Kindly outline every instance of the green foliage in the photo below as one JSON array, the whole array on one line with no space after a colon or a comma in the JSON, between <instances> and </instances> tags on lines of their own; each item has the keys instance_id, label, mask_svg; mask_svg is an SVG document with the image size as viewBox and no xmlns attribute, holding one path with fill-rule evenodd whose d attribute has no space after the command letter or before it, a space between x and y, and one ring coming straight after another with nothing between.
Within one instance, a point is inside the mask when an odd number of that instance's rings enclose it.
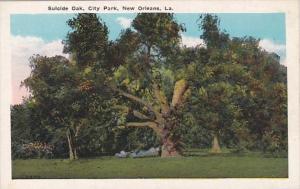
<instances>
[{"instance_id":1,"label":"green foliage","mask_svg":"<svg viewBox=\"0 0 300 189\"><path fill-rule=\"evenodd\" d=\"M190 77L195 88L189 103L192 110L197 113L195 116L197 120L195 126L200 126L213 131L219 131L221 138L221 143L226 146L239 150L252 149L263 149L266 151L272 151L276 145L278 150L285 151L287 146L287 120L286 105L287 101L286 96L286 68L280 64L276 56L260 49L258 45L259 41L251 37L229 39L227 34L220 31L218 17L211 15L201 15L199 25L203 31L202 38L206 43L208 51L202 50L200 59L195 62L193 67L196 72L191 72ZM277 130L281 130L272 136L274 137L269 137L269 131L275 132ZM279 80L280 84L276 84Z\"/></svg>"},{"instance_id":2,"label":"green foliage","mask_svg":"<svg viewBox=\"0 0 300 189\"><path fill-rule=\"evenodd\" d=\"M151 55L151 49L152 51L152 55L163 56L169 54L172 49L178 47L180 36L179 37L180 32L185 30L183 26L177 23L174 19L173 14L165 13L139 13L133 21L132 25L134 29L138 32L141 43Z\"/></svg>"},{"instance_id":3,"label":"green foliage","mask_svg":"<svg viewBox=\"0 0 300 189\"><path fill-rule=\"evenodd\" d=\"M123 145L125 144L124 149L128 151L141 150L147 150L152 147L155 146L159 146L159 140L156 136L152 129L147 128L141 129L136 129L130 128L128 132L126 136L127 136L127 140Z\"/></svg>"},{"instance_id":4,"label":"green foliage","mask_svg":"<svg viewBox=\"0 0 300 189\"><path fill-rule=\"evenodd\" d=\"M184 146L188 147L207 148L211 146L213 133L219 135L221 147L236 148L236 151L259 150L275 153L287 152L287 69L279 63L278 55L267 52L259 47L259 40L252 37L233 38L219 28L219 20L217 16L209 14L201 15L197 26L204 32L200 37L205 41L205 47L200 46L188 48L181 46L181 32L185 31L184 27L175 20L173 14L159 13L139 13L132 23L132 27L121 32L118 39L109 42L108 35L108 28L96 14L79 14L67 23L71 29L64 41L64 52L70 55L69 59L60 56L48 57L36 55L30 59L31 75L23 83L33 95L21 105L12 106L12 144L13 158L17 150L24 144L36 141L44 142L54 146L53 153L56 157L66 157L68 150L74 148L82 156L90 156L110 154L123 150L145 149L163 144L167 137L175 143L177 148ZM147 128L124 128L128 122L140 123L144 121L159 123L163 131ZM67 139L71 139L74 144L70 145ZM179 106L173 101L177 97Z\"/></svg>"},{"instance_id":5,"label":"green foliage","mask_svg":"<svg viewBox=\"0 0 300 189\"><path fill-rule=\"evenodd\" d=\"M64 42L64 53L70 53L76 64L81 67L92 66L96 67L103 66L103 58L102 58L105 54L107 50L108 40L108 29L104 23L100 22L98 17L94 14L88 14L78 14L77 17L69 20L68 24L72 30L67 36L67 38Z\"/></svg>"},{"instance_id":6,"label":"green foliage","mask_svg":"<svg viewBox=\"0 0 300 189\"><path fill-rule=\"evenodd\" d=\"M40 141L46 144L54 135L48 131L44 126L39 123L41 122L40 117L39 111L32 100L25 100L23 104L11 106L11 137L12 157L13 159L28 156L24 154L23 145L36 141Z\"/></svg>"},{"instance_id":7,"label":"green foliage","mask_svg":"<svg viewBox=\"0 0 300 189\"><path fill-rule=\"evenodd\" d=\"M229 35L223 32L221 32L219 27L220 21L216 15L206 14L200 16L200 22L198 23L200 28L203 30L203 35L202 33L201 37L205 42L208 48L216 48L221 49L227 46L228 44L229 39Z\"/></svg>"}]
</instances>

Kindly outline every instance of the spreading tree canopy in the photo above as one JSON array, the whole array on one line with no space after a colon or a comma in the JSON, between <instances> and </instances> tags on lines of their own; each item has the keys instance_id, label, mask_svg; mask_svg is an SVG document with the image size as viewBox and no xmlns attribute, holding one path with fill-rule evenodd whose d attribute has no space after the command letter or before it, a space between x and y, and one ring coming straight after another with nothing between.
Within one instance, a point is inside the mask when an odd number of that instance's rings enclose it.
<instances>
[{"instance_id":1,"label":"spreading tree canopy","mask_svg":"<svg viewBox=\"0 0 300 189\"><path fill-rule=\"evenodd\" d=\"M212 152L220 152L220 142L232 141L239 144L253 140L254 135L260 139L275 142L268 138L285 138L286 128L286 69L281 65L274 55L262 50L258 45L259 41L251 37L239 38L232 38L219 28L219 20L216 16L208 14L200 16L198 26L203 32L200 37L204 40L206 46L187 47L181 44L181 33L185 31L184 26L176 21L173 14L165 13L139 13L132 22L131 27L122 31L118 39L111 41L108 37L108 29L104 22L94 14L80 14L67 22L71 29L64 41L64 52L70 54L68 59L60 56L50 57L36 56L31 59L32 74L23 82L31 90L33 102L39 107L44 124L53 126L59 133L63 133L67 137L70 159L78 158L78 146L86 141L80 139L80 132L85 128L104 128L101 135L111 136L111 131L133 128L145 128L148 137L155 136L161 146L161 157L179 156L182 154L184 133L191 131L195 132L204 130L212 142ZM262 108L263 103L267 103L267 107ZM274 96L275 91L282 95ZM277 109L276 103L282 104ZM273 112L266 115L267 110Z\"/></svg>"}]
</instances>

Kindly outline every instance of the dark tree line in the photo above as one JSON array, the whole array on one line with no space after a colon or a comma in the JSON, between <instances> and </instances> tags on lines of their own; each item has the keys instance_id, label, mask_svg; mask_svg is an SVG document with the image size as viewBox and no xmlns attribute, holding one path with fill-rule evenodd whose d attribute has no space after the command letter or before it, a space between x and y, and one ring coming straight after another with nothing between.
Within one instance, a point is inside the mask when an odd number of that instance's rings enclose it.
<instances>
[{"instance_id":1,"label":"dark tree line","mask_svg":"<svg viewBox=\"0 0 300 189\"><path fill-rule=\"evenodd\" d=\"M185 31L184 25L177 23L173 14L143 13L136 16L130 28L122 31L117 40L112 41L108 39L108 29L104 22L94 14L79 14L67 23L71 29L64 41L64 52L70 55L69 59L60 56L46 57L37 55L30 58L31 74L23 83L31 92L31 96L21 104L12 106L12 149L14 157L22 157L24 152L24 144L40 142L46 145L52 145L53 157L63 157L67 156L71 159L77 159L81 156L112 154L122 149L128 150L148 148L154 146L161 146L161 157L181 156L185 148L210 148L213 153L221 153L221 147L233 148L237 150L258 150L273 152L287 152L287 68L280 64L278 55L267 52L259 47L259 40L251 37L236 38L230 36L219 28L219 20L216 16L208 14L200 16L197 27L203 31L200 37L205 42L205 46L188 47L182 46L180 33Z\"/></svg>"}]
</instances>

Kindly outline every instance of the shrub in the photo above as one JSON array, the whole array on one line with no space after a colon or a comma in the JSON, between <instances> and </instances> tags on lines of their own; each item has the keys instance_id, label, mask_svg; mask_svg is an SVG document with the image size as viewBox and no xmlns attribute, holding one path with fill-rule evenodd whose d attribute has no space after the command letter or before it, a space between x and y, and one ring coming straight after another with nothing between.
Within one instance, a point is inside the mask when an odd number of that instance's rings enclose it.
<instances>
[{"instance_id":1,"label":"shrub","mask_svg":"<svg viewBox=\"0 0 300 189\"><path fill-rule=\"evenodd\" d=\"M270 132L265 132L263 138L263 148L264 152L267 152L272 154L273 156L278 157L284 156L287 155L287 138L284 138L276 133L272 131Z\"/></svg>"},{"instance_id":2,"label":"shrub","mask_svg":"<svg viewBox=\"0 0 300 189\"><path fill-rule=\"evenodd\" d=\"M16 157L19 158L52 158L53 156L53 146L45 143L37 142L32 142L30 143L21 145L17 150L16 153L17 154Z\"/></svg>"}]
</instances>

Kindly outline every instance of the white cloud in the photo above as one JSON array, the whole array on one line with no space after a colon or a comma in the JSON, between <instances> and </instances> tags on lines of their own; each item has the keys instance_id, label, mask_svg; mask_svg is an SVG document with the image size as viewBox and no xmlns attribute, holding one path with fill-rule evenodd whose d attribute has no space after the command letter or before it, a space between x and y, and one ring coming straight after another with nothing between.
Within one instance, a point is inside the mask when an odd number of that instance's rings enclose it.
<instances>
[{"instance_id":1,"label":"white cloud","mask_svg":"<svg viewBox=\"0 0 300 189\"><path fill-rule=\"evenodd\" d=\"M259 42L259 46L266 50L267 51L277 53L283 53L281 52L285 51L285 45L276 43L273 41L268 39L264 39Z\"/></svg>"},{"instance_id":2,"label":"white cloud","mask_svg":"<svg viewBox=\"0 0 300 189\"><path fill-rule=\"evenodd\" d=\"M127 18L123 17L119 17L115 20L119 23L117 24L120 24L123 29L125 29L130 28L132 20L132 19Z\"/></svg>"},{"instance_id":3,"label":"white cloud","mask_svg":"<svg viewBox=\"0 0 300 189\"><path fill-rule=\"evenodd\" d=\"M286 57L284 57L280 59L280 64L285 65L283 66L288 66L287 62Z\"/></svg>"},{"instance_id":4,"label":"white cloud","mask_svg":"<svg viewBox=\"0 0 300 189\"><path fill-rule=\"evenodd\" d=\"M274 41L267 39L262 39L261 41L260 39L259 46L269 52L272 52L278 54L280 57L280 63L283 65L287 66L286 61L286 52L285 54L286 48L284 44L275 43Z\"/></svg>"},{"instance_id":5,"label":"white cloud","mask_svg":"<svg viewBox=\"0 0 300 189\"><path fill-rule=\"evenodd\" d=\"M12 56L11 60L12 62L11 66L12 72L12 77L13 99L13 104L20 103L22 100L22 96L28 96L28 93L24 87L20 88L21 81L22 81L30 75L29 58L35 54L39 54L45 56L50 56L61 55L67 57L67 55L63 53L63 45L60 40L50 42L46 42L42 39L37 37L24 36L11 36L11 40L12 46L11 44Z\"/></svg>"},{"instance_id":6,"label":"white cloud","mask_svg":"<svg viewBox=\"0 0 300 189\"><path fill-rule=\"evenodd\" d=\"M196 37L186 36L182 34L181 36L182 38L182 45L186 46L187 47L196 47L197 45L204 46L205 46L205 44L203 40L198 37Z\"/></svg>"}]
</instances>

